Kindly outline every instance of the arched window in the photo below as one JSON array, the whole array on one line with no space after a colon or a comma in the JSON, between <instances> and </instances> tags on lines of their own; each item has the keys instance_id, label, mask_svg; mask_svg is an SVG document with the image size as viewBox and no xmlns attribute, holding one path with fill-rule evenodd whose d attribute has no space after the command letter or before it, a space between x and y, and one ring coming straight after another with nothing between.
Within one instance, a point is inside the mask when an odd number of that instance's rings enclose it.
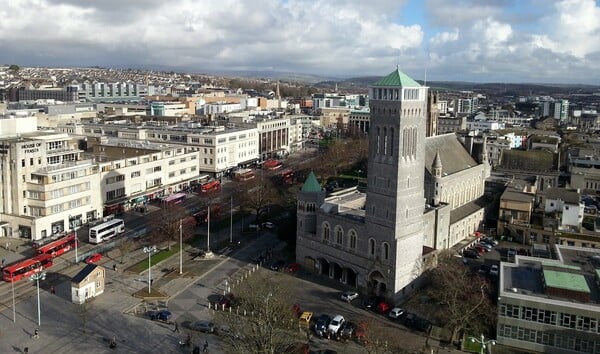
<instances>
[{"instance_id":1,"label":"arched window","mask_svg":"<svg viewBox=\"0 0 600 354\"><path fill-rule=\"evenodd\" d=\"M338 225L335 229L335 238L336 244L341 246L343 243L343 234L344 232L342 227Z\"/></svg>"},{"instance_id":2,"label":"arched window","mask_svg":"<svg viewBox=\"0 0 600 354\"><path fill-rule=\"evenodd\" d=\"M389 258L389 254L390 248L388 243L387 242L383 242L382 247L382 251L381 249L382 254L382 256L381 254L383 260L388 260Z\"/></svg>"},{"instance_id":3,"label":"arched window","mask_svg":"<svg viewBox=\"0 0 600 354\"><path fill-rule=\"evenodd\" d=\"M380 129L378 126L376 129L376 154L379 154L380 152Z\"/></svg>"},{"instance_id":4,"label":"arched window","mask_svg":"<svg viewBox=\"0 0 600 354\"><path fill-rule=\"evenodd\" d=\"M348 244L349 249L354 250L356 250L357 246L357 235L355 231L354 230L350 230L349 233L349 246Z\"/></svg>"},{"instance_id":5,"label":"arched window","mask_svg":"<svg viewBox=\"0 0 600 354\"><path fill-rule=\"evenodd\" d=\"M374 239L372 238L370 238L369 241L369 256L374 257L376 253L376 243Z\"/></svg>"},{"instance_id":6,"label":"arched window","mask_svg":"<svg viewBox=\"0 0 600 354\"><path fill-rule=\"evenodd\" d=\"M394 146L394 130L392 127L390 130L390 156L393 156Z\"/></svg>"},{"instance_id":7,"label":"arched window","mask_svg":"<svg viewBox=\"0 0 600 354\"><path fill-rule=\"evenodd\" d=\"M384 139L384 150L383 154L386 155L387 155L388 141L387 130L388 129L384 127L383 131Z\"/></svg>"},{"instance_id":8,"label":"arched window","mask_svg":"<svg viewBox=\"0 0 600 354\"><path fill-rule=\"evenodd\" d=\"M329 224L325 222L322 226L322 235L323 241L330 242L330 228Z\"/></svg>"}]
</instances>

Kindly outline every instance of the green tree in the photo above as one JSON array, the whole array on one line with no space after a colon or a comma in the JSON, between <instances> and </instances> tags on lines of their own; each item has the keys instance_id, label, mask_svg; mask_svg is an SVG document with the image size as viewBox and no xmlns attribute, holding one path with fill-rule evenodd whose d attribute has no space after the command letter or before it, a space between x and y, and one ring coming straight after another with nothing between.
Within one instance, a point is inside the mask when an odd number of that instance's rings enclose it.
<instances>
[{"instance_id":1,"label":"green tree","mask_svg":"<svg viewBox=\"0 0 600 354\"><path fill-rule=\"evenodd\" d=\"M20 67L18 65L14 64L13 64L9 66L9 70L14 71L16 72L20 70Z\"/></svg>"}]
</instances>

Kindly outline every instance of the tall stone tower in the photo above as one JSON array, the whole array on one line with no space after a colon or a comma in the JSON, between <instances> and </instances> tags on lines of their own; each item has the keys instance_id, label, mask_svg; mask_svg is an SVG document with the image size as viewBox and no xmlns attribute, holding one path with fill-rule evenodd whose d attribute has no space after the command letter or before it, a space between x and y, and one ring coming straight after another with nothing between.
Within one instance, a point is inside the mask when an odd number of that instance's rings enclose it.
<instances>
[{"instance_id":1,"label":"tall stone tower","mask_svg":"<svg viewBox=\"0 0 600 354\"><path fill-rule=\"evenodd\" d=\"M412 290L405 288L422 273L422 256L424 240L423 229L424 198L425 144L428 98L428 90L398 69L370 86L370 110L369 153L367 193L365 212L365 220L368 236L369 257L374 260L368 278L370 292L401 298Z\"/></svg>"},{"instance_id":2,"label":"tall stone tower","mask_svg":"<svg viewBox=\"0 0 600 354\"><path fill-rule=\"evenodd\" d=\"M326 194L326 193L321 187L314 173L311 170L297 197L297 235L302 235L306 233L312 234L316 234L317 228L317 209L323 204Z\"/></svg>"}]
</instances>

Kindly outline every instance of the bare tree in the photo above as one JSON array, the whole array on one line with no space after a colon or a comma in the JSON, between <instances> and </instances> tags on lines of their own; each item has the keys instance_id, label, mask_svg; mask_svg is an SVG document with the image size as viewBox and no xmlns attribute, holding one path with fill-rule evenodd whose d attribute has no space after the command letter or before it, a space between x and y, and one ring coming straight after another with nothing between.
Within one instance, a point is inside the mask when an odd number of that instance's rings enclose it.
<instances>
[{"instance_id":1,"label":"bare tree","mask_svg":"<svg viewBox=\"0 0 600 354\"><path fill-rule=\"evenodd\" d=\"M78 312L80 319L81 317L82 325L82 331L85 335L87 332L87 325L89 321L89 319L93 317L92 311L94 310L95 306L94 307L94 302L95 298L93 297L89 297L91 298L86 298L84 302L83 303L78 305Z\"/></svg>"},{"instance_id":2,"label":"bare tree","mask_svg":"<svg viewBox=\"0 0 600 354\"><path fill-rule=\"evenodd\" d=\"M125 255L135 248L135 243L133 240L127 239L122 239L120 243L117 244L117 249L119 250L120 254L120 263L123 264L124 258Z\"/></svg>"},{"instance_id":3,"label":"bare tree","mask_svg":"<svg viewBox=\"0 0 600 354\"><path fill-rule=\"evenodd\" d=\"M159 216L151 222L151 230L150 235L152 240L157 243L166 241L169 249L171 248L171 242L179 239L180 235L180 226L182 227L181 231L181 235L184 240L188 239L194 235L194 230L196 223L194 218L188 215L186 209L176 205L162 209Z\"/></svg>"},{"instance_id":4,"label":"bare tree","mask_svg":"<svg viewBox=\"0 0 600 354\"><path fill-rule=\"evenodd\" d=\"M239 301L240 307L230 312L225 311L216 313L215 318L216 322L229 327L229 331L222 335L225 352L229 353L272 354L285 352L298 343L306 341L306 335L300 332L298 321L293 312L290 300L293 287L290 282L283 279L274 280L259 270L233 290L240 295Z\"/></svg>"},{"instance_id":5,"label":"bare tree","mask_svg":"<svg viewBox=\"0 0 600 354\"><path fill-rule=\"evenodd\" d=\"M490 291L490 285L485 278L473 275L469 268L462 264L460 260L449 252L443 252L438 257L438 266L429 272L431 282L428 293L434 303L439 304L439 321L446 324L452 331L453 340L461 330L469 330L479 333L486 333L486 323L494 323L489 321L491 316L495 316L496 311L491 300Z\"/></svg>"},{"instance_id":6,"label":"bare tree","mask_svg":"<svg viewBox=\"0 0 600 354\"><path fill-rule=\"evenodd\" d=\"M236 194L240 201L241 208L250 211L256 215L256 222L258 222L265 208L276 200L278 196L276 188L273 186L272 181L261 173L258 173L256 178L243 184L240 184Z\"/></svg>"},{"instance_id":7,"label":"bare tree","mask_svg":"<svg viewBox=\"0 0 600 354\"><path fill-rule=\"evenodd\" d=\"M368 354L387 354L406 353L407 351L403 350L403 344L399 337L398 338L397 330L383 325L375 321L370 321L365 323L361 323L360 325L364 331L365 337L359 340L365 347Z\"/></svg>"}]
</instances>

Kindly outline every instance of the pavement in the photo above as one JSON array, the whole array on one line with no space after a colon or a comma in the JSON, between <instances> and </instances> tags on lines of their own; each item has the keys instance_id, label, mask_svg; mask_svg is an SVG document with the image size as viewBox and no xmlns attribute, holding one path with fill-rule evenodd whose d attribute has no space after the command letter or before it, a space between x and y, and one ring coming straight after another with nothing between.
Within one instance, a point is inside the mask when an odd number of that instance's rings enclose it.
<instances>
[{"instance_id":1,"label":"pavement","mask_svg":"<svg viewBox=\"0 0 600 354\"><path fill-rule=\"evenodd\" d=\"M131 353L183 353L179 343L186 333L174 333L174 324L150 321L145 314L149 310L168 308L173 314L172 321L180 322L214 318L214 312L210 308L209 300L229 291L244 277L258 269L250 260L268 249L273 251L276 259L283 255L285 244L281 243L274 234L267 232L254 236L240 233L241 225L235 224L234 245L223 249L224 254L208 259L196 258L196 249L186 249L183 253L183 274L179 275L179 256L172 257L152 267L153 286L168 297L159 299L139 299L131 295L148 287L148 272L134 273L126 272L127 268L147 257L141 249L130 251L122 265L120 251L115 249L108 252L100 263L106 268L106 292L85 305L76 305L70 302L70 277L84 266L72 267L71 252L57 260L56 268L71 266L69 273L52 278L57 294L50 294L48 282L41 281L39 297L41 323L38 325L38 299L34 283L22 281L15 287L17 296L26 294L25 298L16 303L14 323L12 303L5 301L0 314L0 353L24 353L26 347L29 353L104 353L108 352ZM327 313L347 305L331 295L342 289L339 284L332 283L310 273L303 273L297 279L298 288L297 301L302 304ZM434 346L426 348L426 337L395 326L407 350L412 353L460 353L452 348ZM355 344L343 345L338 342L323 339L313 338L310 349L334 349L341 353L355 354L365 353L366 349ZM8 250L3 247L4 240L0 240L0 255L9 263L25 257L27 240L10 239ZM196 345L208 340L211 353L222 353L217 336L196 334L192 337ZM229 228L211 233L211 243L214 247L229 239ZM369 313L361 309L350 307L344 310L352 314L372 316L387 326L391 323L381 316ZM108 345L113 337L118 342L117 349L109 349ZM37 327L39 331L39 339L31 337ZM322 298L314 294L329 294ZM113 264L117 264L117 270L113 271ZM241 247L236 246L237 241L241 242ZM273 273L278 277L284 273ZM257 271L270 271L265 268ZM20 252L15 252L18 245Z\"/></svg>"}]
</instances>

